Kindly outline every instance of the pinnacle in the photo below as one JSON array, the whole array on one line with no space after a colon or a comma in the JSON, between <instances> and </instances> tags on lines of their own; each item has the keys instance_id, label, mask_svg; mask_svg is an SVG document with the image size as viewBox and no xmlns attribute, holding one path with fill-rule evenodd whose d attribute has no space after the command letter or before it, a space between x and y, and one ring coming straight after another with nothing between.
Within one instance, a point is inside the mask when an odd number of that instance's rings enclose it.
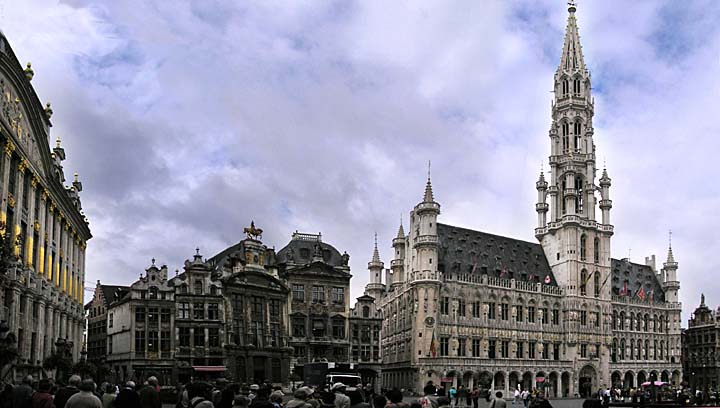
<instances>
[{"instance_id":1,"label":"pinnacle","mask_svg":"<svg viewBox=\"0 0 720 408\"><path fill-rule=\"evenodd\" d=\"M575 71L576 70L585 71L586 67L585 67L577 24L575 16L576 7L572 3L569 9L568 8L569 13L560 65L559 70Z\"/></svg>"},{"instance_id":2,"label":"pinnacle","mask_svg":"<svg viewBox=\"0 0 720 408\"><path fill-rule=\"evenodd\" d=\"M397 235L396 239L397 238L404 238L405 236L404 230L403 226L402 221L401 221Z\"/></svg>"},{"instance_id":3,"label":"pinnacle","mask_svg":"<svg viewBox=\"0 0 720 408\"><path fill-rule=\"evenodd\" d=\"M373 254L372 259L369 264L369 266L376 265L380 265L381 268L382 266L382 262L380 259L378 247L377 242L377 233L375 233L375 237Z\"/></svg>"},{"instance_id":4,"label":"pinnacle","mask_svg":"<svg viewBox=\"0 0 720 408\"><path fill-rule=\"evenodd\" d=\"M423 202L434 202L434 198L432 188L430 177L428 175L428 179L426 185Z\"/></svg>"}]
</instances>

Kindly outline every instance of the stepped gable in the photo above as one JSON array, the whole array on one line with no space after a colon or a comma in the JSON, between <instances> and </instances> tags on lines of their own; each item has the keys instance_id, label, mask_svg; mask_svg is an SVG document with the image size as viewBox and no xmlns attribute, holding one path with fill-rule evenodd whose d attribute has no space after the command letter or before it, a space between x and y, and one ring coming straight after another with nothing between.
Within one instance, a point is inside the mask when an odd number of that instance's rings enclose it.
<instances>
[{"instance_id":1,"label":"stepped gable","mask_svg":"<svg viewBox=\"0 0 720 408\"><path fill-rule=\"evenodd\" d=\"M619 259L611 259L612 281L612 295L619 295L624 286L625 279L628 281L628 296L634 296L642 284L644 288L646 299L650 291L653 291L653 302L665 302L665 296L661 283L658 276L651 266L631 262L627 259L617 260Z\"/></svg>"},{"instance_id":2,"label":"stepped gable","mask_svg":"<svg viewBox=\"0 0 720 408\"><path fill-rule=\"evenodd\" d=\"M444 273L473 273L518 280L544 283L547 276L551 279L549 285L557 286L557 283L540 244L515 239L449 225L438 223L437 228L440 249L438 269Z\"/></svg>"}]
</instances>

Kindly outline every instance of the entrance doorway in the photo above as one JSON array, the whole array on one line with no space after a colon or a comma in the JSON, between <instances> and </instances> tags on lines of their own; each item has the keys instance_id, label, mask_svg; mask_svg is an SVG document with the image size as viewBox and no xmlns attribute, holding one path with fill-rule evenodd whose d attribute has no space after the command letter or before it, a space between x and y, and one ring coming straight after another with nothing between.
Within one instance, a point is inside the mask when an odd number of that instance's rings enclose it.
<instances>
[{"instance_id":1,"label":"entrance doorway","mask_svg":"<svg viewBox=\"0 0 720 408\"><path fill-rule=\"evenodd\" d=\"M582 398L589 398L596 387L595 385L596 379L596 372L593 366L588 365L584 367L580 372L578 384L578 389L579 393Z\"/></svg>"}]
</instances>

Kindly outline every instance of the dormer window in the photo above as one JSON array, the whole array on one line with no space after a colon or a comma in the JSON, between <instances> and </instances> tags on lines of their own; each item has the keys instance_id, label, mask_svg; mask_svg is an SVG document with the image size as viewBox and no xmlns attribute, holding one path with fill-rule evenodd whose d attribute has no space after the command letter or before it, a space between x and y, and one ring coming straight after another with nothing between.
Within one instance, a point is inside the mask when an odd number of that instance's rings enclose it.
<instances>
[{"instance_id":1,"label":"dormer window","mask_svg":"<svg viewBox=\"0 0 720 408\"><path fill-rule=\"evenodd\" d=\"M158 291L157 287L150 287L149 290L149 298L152 299L157 299L158 297Z\"/></svg>"}]
</instances>

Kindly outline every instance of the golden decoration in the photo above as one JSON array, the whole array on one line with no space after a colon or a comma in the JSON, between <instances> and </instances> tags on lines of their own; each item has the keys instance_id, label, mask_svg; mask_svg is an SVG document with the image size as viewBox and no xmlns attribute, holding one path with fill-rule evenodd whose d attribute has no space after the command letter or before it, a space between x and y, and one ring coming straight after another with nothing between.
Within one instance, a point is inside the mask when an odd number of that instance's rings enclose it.
<instances>
[{"instance_id":1,"label":"golden decoration","mask_svg":"<svg viewBox=\"0 0 720 408\"><path fill-rule=\"evenodd\" d=\"M5 154L9 157L11 157L13 152L15 151L15 147L13 143L9 140L8 140L5 145L4 150Z\"/></svg>"},{"instance_id":2,"label":"golden decoration","mask_svg":"<svg viewBox=\"0 0 720 408\"><path fill-rule=\"evenodd\" d=\"M31 179L31 185L33 188L37 187L39 180L34 174Z\"/></svg>"},{"instance_id":3,"label":"golden decoration","mask_svg":"<svg viewBox=\"0 0 720 408\"><path fill-rule=\"evenodd\" d=\"M47 243L48 239L48 234L46 230L44 233L44 239Z\"/></svg>"},{"instance_id":4,"label":"golden decoration","mask_svg":"<svg viewBox=\"0 0 720 408\"><path fill-rule=\"evenodd\" d=\"M41 198L43 201L47 201L48 195L48 193L46 189L43 189L42 193L41 191Z\"/></svg>"},{"instance_id":5,"label":"golden decoration","mask_svg":"<svg viewBox=\"0 0 720 408\"><path fill-rule=\"evenodd\" d=\"M35 220L37 221L35 221L33 226L35 231L38 232L40 231L40 225L39 221Z\"/></svg>"},{"instance_id":6,"label":"golden decoration","mask_svg":"<svg viewBox=\"0 0 720 408\"><path fill-rule=\"evenodd\" d=\"M14 196L13 197L12 193L8 193L8 205L10 208L14 208L16 203Z\"/></svg>"},{"instance_id":7,"label":"golden decoration","mask_svg":"<svg viewBox=\"0 0 720 408\"><path fill-rule=\"evenodd\" d=\"M18 164L18 170L20 173L24 173L28 166L28 164L26 160L22 158Z\"/></svg>"}]
</instances>

